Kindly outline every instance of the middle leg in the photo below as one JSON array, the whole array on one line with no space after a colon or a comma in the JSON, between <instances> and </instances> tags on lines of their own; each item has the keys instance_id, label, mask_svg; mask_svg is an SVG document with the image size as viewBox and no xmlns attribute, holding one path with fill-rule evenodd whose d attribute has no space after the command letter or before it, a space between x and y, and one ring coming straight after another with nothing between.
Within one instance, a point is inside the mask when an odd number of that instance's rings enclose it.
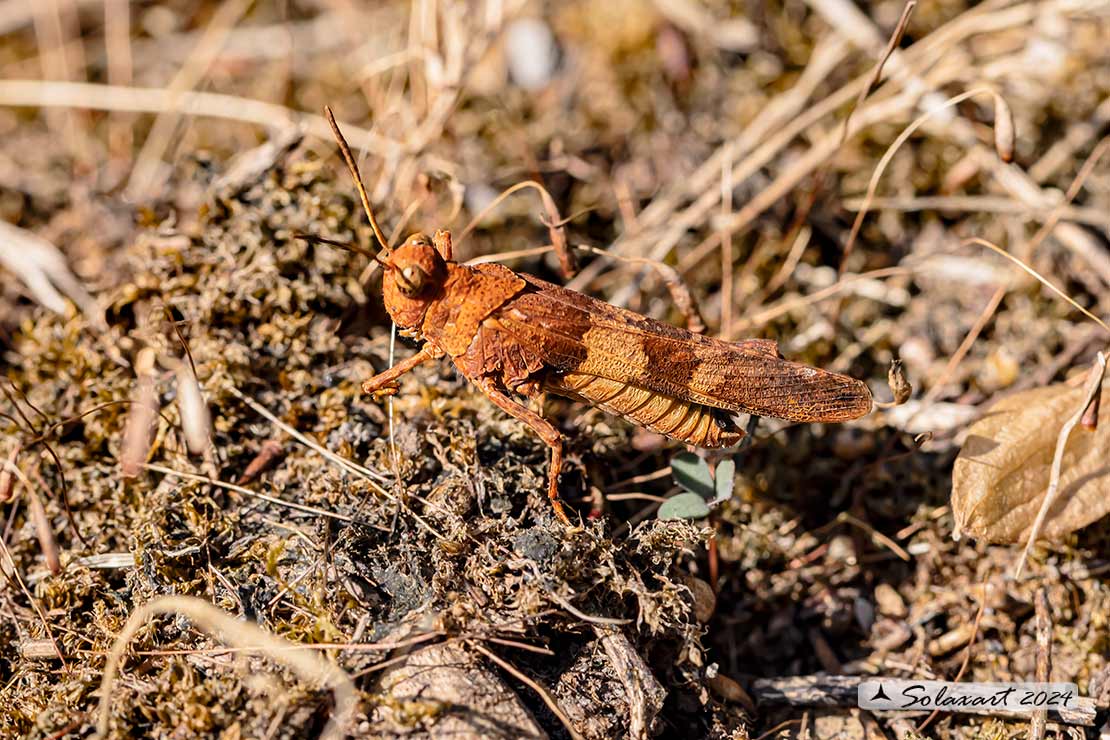
<instances>
[{"instance_id":1,"label":"middle leg","mask_svg":"<svg viewBox=\"0 0 1110 740\"><path fill-rule=\"evenodd\" d=\"M517 402L497 388L494 382L489 378L482 378L473 381L493 403L510 415L528 425L551 449L551 461L548 479L548 495L556 517L566 526L572 525L564 510L558 491L558 480L563 462L563 437L553 425L537 413Z\"/></svg>"}]
</instances>

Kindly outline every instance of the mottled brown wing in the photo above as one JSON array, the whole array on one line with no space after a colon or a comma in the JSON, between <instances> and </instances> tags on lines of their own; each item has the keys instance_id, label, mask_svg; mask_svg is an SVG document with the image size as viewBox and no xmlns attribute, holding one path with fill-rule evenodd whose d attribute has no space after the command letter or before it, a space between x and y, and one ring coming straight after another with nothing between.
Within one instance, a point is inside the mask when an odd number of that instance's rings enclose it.
<instances>
[{"instance_id":1,"label":"mottled brown wing","mask_svg":"<svg viewBox=\"0 0 1110 740\"><path fill-rule=\"evenodd\" d=\"M872 410L872 398L865 384L853 378L782 359L770 350L772 343L755 341L732 343L697 335L523 274L531 289L505 303L494 315L504 331L539 354L552 369L630 383L664 395L722 409L803 422L834 422L857 418Z\"/></svg>"}]
</instances>

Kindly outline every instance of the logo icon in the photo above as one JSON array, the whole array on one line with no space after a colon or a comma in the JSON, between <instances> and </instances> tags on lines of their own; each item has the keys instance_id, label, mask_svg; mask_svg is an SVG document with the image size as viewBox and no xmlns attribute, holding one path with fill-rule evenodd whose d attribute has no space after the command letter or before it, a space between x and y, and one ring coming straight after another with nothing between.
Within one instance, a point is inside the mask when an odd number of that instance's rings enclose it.
<instances>
[{"instance_id":1,"label":"logo icon","mask_svg":"<svg viewBox=\"0 0 1110 740\"><path fill-rule=\"evenodd\" d=\"M891 701L890 697L886 694L881 683L880 685L879 683L877 692L872 696L872 701Z\"/></svg>"}]
</instances>

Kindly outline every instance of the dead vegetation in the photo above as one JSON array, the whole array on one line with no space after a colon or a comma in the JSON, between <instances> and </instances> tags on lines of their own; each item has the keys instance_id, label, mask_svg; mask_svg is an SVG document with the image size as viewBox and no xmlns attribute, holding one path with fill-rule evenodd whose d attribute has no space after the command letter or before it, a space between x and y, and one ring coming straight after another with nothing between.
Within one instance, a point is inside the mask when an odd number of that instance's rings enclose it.
<instances>
[{"instance_id":1,"label":"dead vegetation","mask_svg":"<svg viewBox=\"0 0 1110 740\"><path fill-rule=\"evenodd\" d=\"M663 737L864 736L1002 737L1041 730L1024 718L957 715L890 717L855 712L834 680L816 694L796 677L877 675L1028 681L1051 668L1051 680L1077 682L1104 722L1110 691L1106 523L1092 515L1105 497L1105 429L1075 428L1056 483L1088 528L1045 526L1056 541L1011 579L1021 548L954 539L953 465L996 401L1021 391L1054 394L1062 416L1010 399L1037 434L1038 476L1023 479L1022 502L1045 493L1062 418L1076 413L1081 391L1056 385L1087 369L1108 340L1104 331L1025 271L969 239L996 243L1097 317L1108 315L1110 181L1101 158L1110 111L1106 0L916 4L894 53L883 56L905 6L815 0L779 7L679 0L552 3L274 4L81 2L0 4L0 218L0 415L0 498L6 515L0 553L0 737L92 737L103 700L109 737L305 737L338 727L353 736ZM866 379L883 399L887 366L897 356L916 390L909 402L847 427L788 427L768 421L736 459L734 495L700 522L654 518L662 499L678 491L668 466L678 450L589 408L556 401L550 409L570 438L562 491L585 523L571 532L555 524L544 491L546 448L439 362L407 375L388 404L360 395L359 382L388 365L392 338L367 258L299 235L368 245L372 237L319 110L336 109L388 237L450 226L461 259L515 252L512 267L557 280L559 263L540 248L559 237L556 208L582 265L570 286L678 324L689 319L677 278L690 289L712 334L778 339L784 355ZM541 181L554 203L514 194L459 237L505 187ZM1079 737L1097 732L1050 716L1046 727ZM1069 499L1070 482L1086 473L1089 488ZM107 664L120 657L118 677L101 683Z\"/></svg>"}]
</instances>

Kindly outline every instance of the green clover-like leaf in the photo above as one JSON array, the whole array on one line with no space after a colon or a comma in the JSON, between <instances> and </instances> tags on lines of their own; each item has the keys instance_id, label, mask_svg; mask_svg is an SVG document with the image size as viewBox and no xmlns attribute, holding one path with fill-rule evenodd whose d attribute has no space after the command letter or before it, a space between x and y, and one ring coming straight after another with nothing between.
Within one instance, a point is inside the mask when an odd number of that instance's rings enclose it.
<instances>
[{"instance_id":1,"label":"green clover-like leaf","mask_svg":"<svg viewBox=\"0 0 1110 740\"><path fill-rule=\"evenodd\" d=\"M714 498L715 494L714 482L707 464L704 459L690 453L683 452L671 459L672 476L678 485L687 491L701 496L703 500Z\"/></svg>"},{"instance_id":2,"label":"green clover-like leaf","mask_svg":"<svg viewBox=\"0 0 1110 740\"><path fill-rule=\"evenodd\" d=\"M660 506L657 515L658 519L700 519L709 516L710 510L704 498L700 494L689 492L684 492L671 497Z\"/></svg>"},{"instance_id":3,"label":"green clover-like leaf","mask_svg":"<svg viewBox=\"0 0 1110 740\"><path fill-rule=\"evenodd\" d=\"M726 458L718 463L716 469L714 482L715 486L715 492L713 502L718 505L731 498L734 490L735 462L732 458Z\"/></svg>"}]
</instances>

